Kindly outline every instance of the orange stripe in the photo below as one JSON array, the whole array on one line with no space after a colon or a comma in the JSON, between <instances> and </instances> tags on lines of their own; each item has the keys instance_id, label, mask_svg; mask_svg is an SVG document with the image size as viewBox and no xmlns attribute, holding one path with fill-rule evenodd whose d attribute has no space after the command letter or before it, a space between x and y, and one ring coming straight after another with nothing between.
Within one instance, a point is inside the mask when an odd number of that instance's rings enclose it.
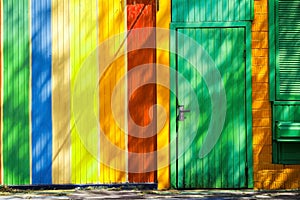
<instances>
[{"instance_id":1,"label":"orange stripe","mask_svg":"<svg viewBox=\"0 0 300 200\"><path fill-rule=\"evenodd\" d=\"M100 168L100 183L122 183L126 182L126 149L125 145L126 137L124 130L125 113L123 110L125 101L125 97L121 90L124 90L123 85L118 89L121 89L116 92L120 93L113 99L113 94L114 90L121 78L123 78L125 74L125 67L126 65L124 56L123 56L114 60L101 77L99 90L100 96L100 122L103 133L100 137L100 157L101 161ZM121 33L125 30L124 15L124 5L118 0L103 0L99 2L99 30L98 34L99 40L99 45L106 43L109 38L111 42L106 52L101 53L99 57L109 56L113 57L120 47L123 49L122 43L124 39L124 34ZM118 115L119 116L113 116L113 111ZM114 151L119 148L118 152Z\"/></svg>"}]
</instances>

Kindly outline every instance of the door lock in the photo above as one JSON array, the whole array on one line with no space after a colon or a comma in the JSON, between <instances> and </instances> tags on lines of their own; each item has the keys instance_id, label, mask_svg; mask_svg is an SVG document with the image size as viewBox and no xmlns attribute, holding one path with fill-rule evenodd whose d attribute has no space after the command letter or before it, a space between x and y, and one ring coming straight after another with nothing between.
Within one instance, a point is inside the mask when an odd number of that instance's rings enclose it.
<instances>
[{"instance_id":1,"label":"door lock","mask_svg":"<svg viewBox=\"0 0 300 200\"><path fill-rule=\"evenodd\" d=\"M184 105L178 105L178 113L177 120L180 121L184 121L185 119L185 113L187 113L191 111L189 110L184 110Z\"/></svg>"}]
</instances>

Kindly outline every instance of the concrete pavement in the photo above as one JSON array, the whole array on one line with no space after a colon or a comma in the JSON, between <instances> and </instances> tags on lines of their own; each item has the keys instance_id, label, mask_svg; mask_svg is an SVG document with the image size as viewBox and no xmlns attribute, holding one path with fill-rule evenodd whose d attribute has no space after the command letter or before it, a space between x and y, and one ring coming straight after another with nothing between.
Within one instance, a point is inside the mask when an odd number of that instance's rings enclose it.
<instances>
[{"instance_id":1,"label":"concrete pavement","mask_svg":"<svg viewBox=\"0 0 300 200\"><path fill-rule=\"evenodd\" d=\"M0 199L218 199L222 200L229 199L300 199L300 190L296 190L264 191L242 190L174 190L163 191L150 190L121 190L117 188L115 189L102 189L92 188L82 189L78 188L73 190L44 190L40 191L26 190L12 190L2 191L0 194Z\"/></svg>"}]
</instances>

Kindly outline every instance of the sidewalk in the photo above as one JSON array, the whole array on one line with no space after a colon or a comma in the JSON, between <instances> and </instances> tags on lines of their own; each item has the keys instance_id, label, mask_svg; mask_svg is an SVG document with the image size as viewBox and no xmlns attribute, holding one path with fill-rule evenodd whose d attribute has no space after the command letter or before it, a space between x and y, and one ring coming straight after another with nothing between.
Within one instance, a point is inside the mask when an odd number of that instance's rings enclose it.
<instances>
[{"instance_id":1,"label":"sidewalk","mask_svg":"<svg viewBox=\"0 0 300 200\"><path fill-rule=\"evenodd\" d=\"M0 193L0 199L222 199L220 200L227 199L300 199L300 191L264 191L242 190L186 190L180 191L176 190L160 191L125 190L111 189L76 189L74 190L55 190L33 191L6 191Z\"/></svg>"}]
</instances>

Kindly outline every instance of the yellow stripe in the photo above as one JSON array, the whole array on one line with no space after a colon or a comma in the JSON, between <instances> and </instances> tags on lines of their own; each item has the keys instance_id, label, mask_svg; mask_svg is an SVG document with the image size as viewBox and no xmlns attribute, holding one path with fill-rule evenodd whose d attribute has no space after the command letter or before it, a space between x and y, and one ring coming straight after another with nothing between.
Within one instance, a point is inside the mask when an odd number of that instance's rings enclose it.
<instances>
[{"instance_id":1,"label":"yellow stripe","mask_svg":"<svg viewBox=\"0 0 300 200\"><path fill-rule=\"evenodd\" d=\"M101 77L100 88L100 121L101 127L105 135L101 135L100 140L100 156L101 160L100 171L100 183L117 183L126 182L126 156L125 134L119 127L125 128L125 112L118 112L118 116L122 123L118 125L112 113L112 109L124 108L124 102L125 88L122 88L124 91L120 93L116 99L112 99L113 90L120 79L124 76L126 69L125 57L124 56L114 61L114 62L105 73L105 76ZM124 16L125 10L124 1L116 0L99 0L99 31L99 44L106 41L109 38L124 32L125 26L125 20ZM114 38L109 48L110 55L113 55L120 47L124 39L124 35L119 37ZM123 150L123 152L119 153L114 158L108 157L111 155L112 147L104 143L105 137L115 146ZM111 108L111 100L115 104Z\"/></svg>"},{"instance_id":2,"label":"yellow stripe","mask_svg":"<svg viewBox=\"0 0 300 200\"><path fill-rule=\"evenodd\" d=\"M70 140L71 142L70 133L70 50L69 27L69 0L52 0L52 54L53 58L52 63L52 77L53 91L52 95L53 123L53 150L52 173L53 184L67 184L71 182L70 163Z\"/></svg>"},{"instance_id":3,"label":"yellow stripe","mask_svg":"<svg viewBox=\"0 0 300 200\"><path fill-rule=\"evenodd\" d=\"M166 151L169 144L169 92L168 88L158 85L157 88L157 104L164 108L164 112L166 112L166 120L165 125L162 130L158 133L157 140L158 153L157 157L158 169L157 173L158 185L158 189L166 189L170 187L169 166L167 161L169 161L169 151ZM160 1L160 9L157 13L157 28L163 28L168 29L170 22L171 18L171 14L170 1ZM169 66L169 52L157 50L157 63L162 65ZM157 69L157 82L166 83L166 77L169 77L169 74L163 74ZM164 41L157 40L157 47L169 47L169 40L162 40Z\"/></svg>"},{"instance_id":4,"label":"yellow stripe","mask_svg":"<svg viewBox=\"0 0 300 200\"><path fill-rule=\"evenodd\" d=\"M71 40L71 95L74 96L75 88L75 81L81 66L87 58L97 46L97 0L70 0L70 8ZM71 182L76 184L97 183L98 181L98 163L97 159L98 155L88 151L88 144L95 145L99 144L99 137L97 133L92 133L93 135L89 135L89 139L93 140L83 142L86 133L78 132L75 122L76 122L75 117L73 112L73 100L71 97L71 138L72 160L72 169ZM83 105L75 105L81 107L83 111L87 105L81 104ZM91 66L97 68L99 66ZM84 118L79 120L85 120Z\"/></svg>"}]
</instances>

